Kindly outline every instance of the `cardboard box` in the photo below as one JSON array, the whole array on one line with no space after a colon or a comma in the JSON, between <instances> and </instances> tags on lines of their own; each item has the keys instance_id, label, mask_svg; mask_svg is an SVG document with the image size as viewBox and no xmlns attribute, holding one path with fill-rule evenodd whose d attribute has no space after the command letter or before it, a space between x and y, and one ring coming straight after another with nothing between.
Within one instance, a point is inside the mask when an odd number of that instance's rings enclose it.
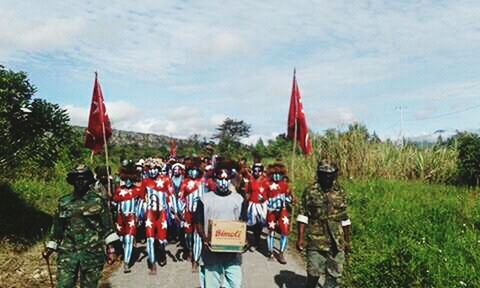
<instances>
[{"instance_id":1,"label":"cardboard box","mask_svg":"<svg viewBox=\"0 0 480 288\"><path fill-rule=\"evenodd\" d=\"M209 220L208 227L208 238L210 246L210 250L214 252L243 252L244 247L246 244L246 222L236 221L214 220Z\"/></svg>"}]
</instances>

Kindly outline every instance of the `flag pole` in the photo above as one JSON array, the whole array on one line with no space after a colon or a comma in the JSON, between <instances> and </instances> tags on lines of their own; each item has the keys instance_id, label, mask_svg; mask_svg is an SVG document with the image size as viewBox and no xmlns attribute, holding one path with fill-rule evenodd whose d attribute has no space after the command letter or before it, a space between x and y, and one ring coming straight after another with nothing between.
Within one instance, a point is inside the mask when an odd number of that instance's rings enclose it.
<instances>
[{"instance_id":1,"label":"flag pole","mask_svg":"<svg viewBox=\"0 0 480 288\"><path fill-rule=\"evenodd\" d=\"M290 172L292 187L294 182L295 176L294 170L295 164L295 156L297 141L297 105L298 100L299 99L295 98L294 105L294 117L295 121L294 122L294 132L293 145L291 159L291 174ZM290 223L294 224L293 223L294 216L295 212L295 207L296 206L292 205L292 210L290 218ZM294 89L297 89L296 76L296 70L294 67ZM293 189L292 188L292 193L294 197L295 195ZM292 93L296 93L294 92L292 91Z\"/></svg>"},{"instance_id":2,"label":"flag pole","mask_svg":"<svg viewBox=\"0 0 480 288\"><path fill-rule=\"evenodd\" d=\"M105 157L106 161L107 184L107 189L108 197L110 197L111 193L111 184L109 166L109 158L107 141L106 137L105 126L103 119L102 120L102 128L104 144ZM102 105L99 105L99 108L101 112L102 117L103 117L105 112L103 110L103 102ZM97 71L95 71L95 80L98 81L97 79L98 75Z\"/></svg>"}]
</instances>

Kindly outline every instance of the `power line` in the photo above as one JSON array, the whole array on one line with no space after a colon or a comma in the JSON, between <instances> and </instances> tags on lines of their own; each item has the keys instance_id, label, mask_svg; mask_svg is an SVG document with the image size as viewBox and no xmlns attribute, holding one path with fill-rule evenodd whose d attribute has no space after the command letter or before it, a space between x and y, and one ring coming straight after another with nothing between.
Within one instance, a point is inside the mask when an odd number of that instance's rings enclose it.
<instances>
[{"instance_id":1,"label":"power line","mask_svg":"<svg viewBox=\"0 0 480 288\"><path fill-rule=\"evenodd\" d=\"M418 119L413 119L407 120L405 121L412 122L423 121L428 120L441 118L457 114L469 111L480 107L480 103L476 105L470 106L465 108L449 112L432 116L424 118Z\"/></svg>"}]
</instances>

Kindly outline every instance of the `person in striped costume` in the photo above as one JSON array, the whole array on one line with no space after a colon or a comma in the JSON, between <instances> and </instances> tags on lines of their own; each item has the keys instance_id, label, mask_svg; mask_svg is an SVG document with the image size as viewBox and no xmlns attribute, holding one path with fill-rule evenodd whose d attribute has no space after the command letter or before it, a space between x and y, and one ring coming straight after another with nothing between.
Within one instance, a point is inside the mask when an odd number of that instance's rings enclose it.
<instances>
[{"instance_id":1,"label":"person in striped costume","mask_svg":"<svg viewBox=\"0 0 480 288\"><path fill-rule=\"evenodd\" d=\"M247 227L253 232L253 236L250 242L250 249L252 252L260 245L260 240L261 232L266 223L267 207L266 202L267 198L266 193L266 178L264 175L264 166L260 163L254 163L252 167L252 174L243 175L245 184L244 187L246 198L248 200L247 219Z\"/></svg>"},{"instance_id":2,"label":"person in striped costume","mask_svg":"<svg viewBox=\"0 0 480 288\"><path fill-rule=\"evenodd\" d=\"M144 197L140 187L136 186L135 183L139 181L139 176L137 171L133 165L128 165L120 168L120 185L116 187L115 192L112 200L117 203L118 210L116 224L117 231L123 243L124 254L123 258L124 264L124 272L126 273L130 272L130 267L129 267L135 239L137 224L136 214L137 208L137 199Z\"/></svg>"},{"instance_id":3,"label":"person in striped costume","mask_svg":"<svg viewBox=\"0 0 480 288\"><path fill-rule=\"evenodd\" d=\"M174 161L176 160L170 160L171 168L169 172L172 185L173 189L173 193L171 196L172 206L174 210L175 214L169 214L174 218L170 220L168 232L172 237L172 240L179 240L183 246L185 241L180 221L176 221L181 217L180 212L179 194L180 188L185 176L184 177L185 166L180 163Z\"/></svg>"},{"instance_id":4,"label":"person in striped costume","mask_svg":"<svg viewBox=\"0 0 480 288\"><path fill-rule=\"evenodd\" d=\"M157 163L149 169L148 177L143 180L142 185L145 192L146 213L145 218L145 231L147 242L148 265L150 270L150 275L156 275L156 269L155 244L157 240L160 247L159 262L160 266L164 266L166 263L165 246L167 242L167 218L168 216L167 211L170 203L169 198L173 192L170 180L167 176L161 175L160 176L161 164Z\"/></svg>"},{"instance_id":5,"label":"person in striped costume","mask_svg":"<svg viewBox=\"0 0 480 288\"><path fill-rule=\"evenodd\" d=\"M277 229L280 233L280 252L277 259L282 264L286 264L284 253L287 248L289 228L289 221L288 212L286 208L287 204L293 204L294 200L293 196L292 196L287 182L285 179L287 172L285 165L281 163L276 163L268 166L267 173L268 179L266 180L267 208L267 223L269 231L267 238L267 243L269 258L273 260L274 242L274 236Z\"/></svg>"},{"instance_id":6,"label":"person in striped costume","mask_svg":"<svg viewBox=\"0 0 480 288\"><path fill-rule=\"evenodd\" d=\"M179 192L179 211L182 217L182 225L185 235L185 248L192 262L192 269L195 273L198 268L198 263L201 255L202 243L200 236L194 228L192 224L192 215L196 210L198 201L201 200L206 189L205 181L202 177L202 173L201 162L199 158L195 158L193 159L186 159L185 166L187 176L181 184Z\"/></svg>"}]
</instances>

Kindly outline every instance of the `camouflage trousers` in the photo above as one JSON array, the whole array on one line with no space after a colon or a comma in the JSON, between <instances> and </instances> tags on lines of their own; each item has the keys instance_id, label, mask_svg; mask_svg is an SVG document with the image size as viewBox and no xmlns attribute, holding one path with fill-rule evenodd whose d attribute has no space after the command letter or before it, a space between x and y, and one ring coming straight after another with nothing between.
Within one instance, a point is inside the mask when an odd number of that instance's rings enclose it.
<instances>
[{"instance_id":1,"label":"camouflage trousers","mask_svg":"<svg viewBox=\"0 0 480 288\"><path fill-rule=\"evenodd\" d=\"M79 276L80 288L93 288L97 287L99 282L105 261L105 257L103 253L93 253L81 251L74 252L60 252L57 259L57 288L75 288Z\"/></svg>"},{"instance_id":2,"label":"camouflage trousers","mask_svg":"<svg viewBox=\"0 0 480 288\"><path fill-rule=\"evenodd\" d=\"M328 251L324 251L313 249L307 249L306 254L307 269L307 273L308 277L318 278L318 283L321 287L326 288L341 287L341 278L345 261L345 256L344 252L340 251L335 255Z\"/></svg>"}]
</instances>

